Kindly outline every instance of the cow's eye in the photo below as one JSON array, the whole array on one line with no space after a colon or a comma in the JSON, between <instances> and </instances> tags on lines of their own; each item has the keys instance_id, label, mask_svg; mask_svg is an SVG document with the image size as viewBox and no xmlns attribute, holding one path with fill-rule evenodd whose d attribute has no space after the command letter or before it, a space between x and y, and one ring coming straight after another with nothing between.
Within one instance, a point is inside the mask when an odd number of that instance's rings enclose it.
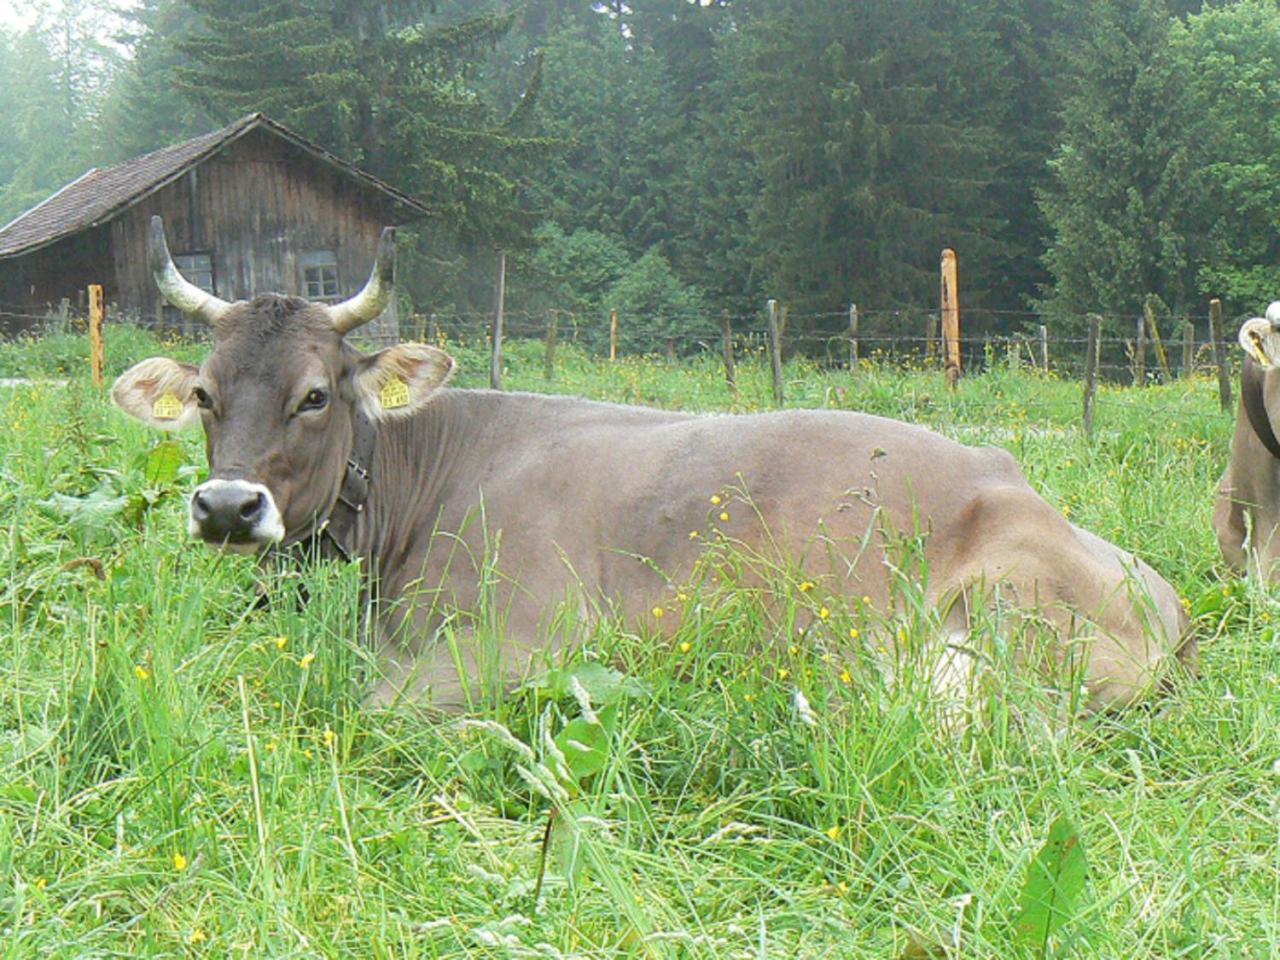
<instances>
[{"instance_id":1,"label":"cow's eye","mask_svg":"<svg viewBox=\"0 0 1280 960\"><path fill-rule=\"evenodd\" d=\"M193 395L199 407L203 409L210 410L213 406L213 400L206 390L198 386L193 389Z\"/></svg>"},{"instance_id":2,"label":"cow's eye","mask_svg":"<svg viewBox=\"0 0 1280 960\"><path fill-rule=\"evenodd\" d=\"M311 410L318 410L323 408L327 405L328 399L328 394L323 390L317 388L312 390L307 393L299 407L300 411Z\"/></svg>"}]
</instances>

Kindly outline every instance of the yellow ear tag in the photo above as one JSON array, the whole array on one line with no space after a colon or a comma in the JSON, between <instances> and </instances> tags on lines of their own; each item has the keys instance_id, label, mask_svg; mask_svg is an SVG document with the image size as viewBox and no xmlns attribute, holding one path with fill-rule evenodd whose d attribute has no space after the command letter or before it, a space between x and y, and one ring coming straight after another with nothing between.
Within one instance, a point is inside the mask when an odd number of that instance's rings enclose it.
<instances>
[{"instance_id":1,"label":"yellow ear tag","mask_svg":"<svg viewBox=\"0 0 1280 960\"><path fill-rule=\"evenodd\" d=\"M410 392L407 383L399 377L395 377L386 381L381 388L379 396L381 406L385 409L393 409L408 405L410 401Z\"/></svg>"},{"instance_id":2,"label":"yellow ear tag","mask_svg":"<svg viewBox=\"0 0 1280 960\"><path fill-rule=\"evenodd\" d=\"M174 393L165 393L154 401L152 409L153 417L158 420L175 420L181 417L184 411L184 404Z\"/></svg>"}]
</instances>

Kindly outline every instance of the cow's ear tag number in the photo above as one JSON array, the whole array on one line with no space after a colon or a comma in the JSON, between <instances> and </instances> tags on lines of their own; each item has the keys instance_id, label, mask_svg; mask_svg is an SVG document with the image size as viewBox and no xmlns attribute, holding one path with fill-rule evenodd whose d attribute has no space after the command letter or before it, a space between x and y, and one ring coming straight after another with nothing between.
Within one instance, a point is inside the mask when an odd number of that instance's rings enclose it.
<instances>
[{"instance_id":1,"label":"cow's ear tag number","mask_svg":"<svg viewBox=\"0 0 1280 960\"><path fill-rule=\"evenodd\" d=\"M406 406L410 401L410 392L407 383L399 377L395 377L386 381L381 388L379 396L381 406L385 409L393 409Z\"/></svg>"},{"instance_id":2,"label":"cow's ear tag number","mask_svg":"<svg viewBox=\"0 0 1280 960\"><path fill-rule=\"evenodd\" d=\"M165 393L154 401L152 409L153 417L158 420L175 420L181 417L184 411L184 404L174 393Z\"/></svg>"}]
</instances>

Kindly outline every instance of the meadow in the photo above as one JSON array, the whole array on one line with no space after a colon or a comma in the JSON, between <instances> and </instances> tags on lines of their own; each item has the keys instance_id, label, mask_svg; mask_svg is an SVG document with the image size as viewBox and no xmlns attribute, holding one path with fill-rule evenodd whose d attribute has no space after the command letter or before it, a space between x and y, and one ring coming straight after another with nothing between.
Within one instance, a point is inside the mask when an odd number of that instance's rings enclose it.
<instances>
[{"instance_id":1,"label":"meadow","mask_svg":"<svg viewBox=\"0 0 1280 960\"><path fill-rule=\"evenodd\" d=\"M1106 717L1050 711L1034 682L998 677L975 720L958 730L942 721L925 683L893 682L788 630L789 615L808 608L839 637L864 627L870 612L777 573L782 615L728 577L691 584L674 599L686 612L676 636L658 641L607 619L590 627L590 642L513 693L486 692L466 718L439 724L363 706L358 570L330 564L265 582L274 603L257 604L260 575L251 560L199 548L185 540L184 501L204 465L199 433L166 442L114 411L88 378L79 337L0 345L0 375L68 380L0 388L0 624L0 957L549 957L764 958L1263 957L1280 955L1280 608L1267 589L1225 575L1210 526L1214 485L1226 462L1232 425L1208 377L1143 389L1102 387L1092 441L1080 429L1080 384L996 366L947 392L940 373L868 363L855 376L794 361L787 366L788 406L855 408L925 424L966 442L1003 445L1020 460L1033 486L1072 520L1139 553L1176 586L1198 623L1203 668L1153 704ZM510 344L505 386L704 411L767 409L771 393L762 358L744 357L732 396L717 358L597 360L564 344L553 381L544 379L540 344ZM1088 868L1083 889L1048 940L1031 946L1016 925L1027 871L1061 817L1076 829ZM200 345L161 345L141 331L112 330L109 374L152 352L198 358ZM459 346L461 387L488 377L484 350ZM905 634L929 630L929 612L906 603L894 627ZM301 579L311 594L305 608L289 601Z\"/></svg>"}]
</instances>

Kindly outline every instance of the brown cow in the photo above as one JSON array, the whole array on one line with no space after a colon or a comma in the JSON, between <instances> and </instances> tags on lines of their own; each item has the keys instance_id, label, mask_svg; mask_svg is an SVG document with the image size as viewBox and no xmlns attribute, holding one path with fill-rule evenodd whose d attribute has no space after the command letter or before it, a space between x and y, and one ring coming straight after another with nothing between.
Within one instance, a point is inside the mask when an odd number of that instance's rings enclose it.
<instances>
[{"instance_id":1,"label":"brown cow","mask_svg":"<svg viewBox=\"0 0 1280 960\"><path fill-rule=\"evenodd\" d=\"M831 595L862 597L884 610L892 590L888 546L899 533L925 532L929 600L942 606L947 637L964 635L975 585L999 589L1085 652L1083 678L1095 706L1124 705L1147 690L1178 646L1186 618L1173 588L1142 561L1068 522L1030 487L1013 458L1003 450L970 448L917 426L857 413L801 410L749 416L697 416L560 397L445 388L455 362L436 347L407 343L366 356L346 342L345 333L381 312L391 291L393 246L385 234L369 285L353 299L334 307L271 294L230 305L192 287L174 269L158 219L152 223L152 269L169 302L212 323L217 341L200 368L161 358L143 361L119 377L112 394L119 408L159 428L203 421L211 476L193 493L190 510L191 533L212 544L252 552L302 541L327 554L363 558L380 598L377 701L411 700L454 709L465 699L453 646L438 637L443 622L454 639L482 599L481 579L498 584L494 607L504 619L498 669L509 683L525 674L536 651L561 641L550 627L555 609L568 600L583 612L606 610L666 631L675 617L653 618L652 609L670 603L708 541L726 536L749 554L791 563ZM459 661L472 672L481 656L462 633ZM481 577L488 556L501 576Z\"/></svg>"},{"instance_id":2,"label":"brown cow","mask_svg":"<svg viewBox=\"0 0 1280 960\"><path fill-rule=\"evenodd\" d=\"M1225 561L1236 571L1257 570L1265 579L1280 579L1280 442L1276 437L1274 411L1280 411L1280 300L1268 306L1265 318L1252 318L1243 324L1237 337L1245 353L1241 377L1241 395L1228 465L1219 484L1213 524Z\"/></svg>"}]
</instances>

